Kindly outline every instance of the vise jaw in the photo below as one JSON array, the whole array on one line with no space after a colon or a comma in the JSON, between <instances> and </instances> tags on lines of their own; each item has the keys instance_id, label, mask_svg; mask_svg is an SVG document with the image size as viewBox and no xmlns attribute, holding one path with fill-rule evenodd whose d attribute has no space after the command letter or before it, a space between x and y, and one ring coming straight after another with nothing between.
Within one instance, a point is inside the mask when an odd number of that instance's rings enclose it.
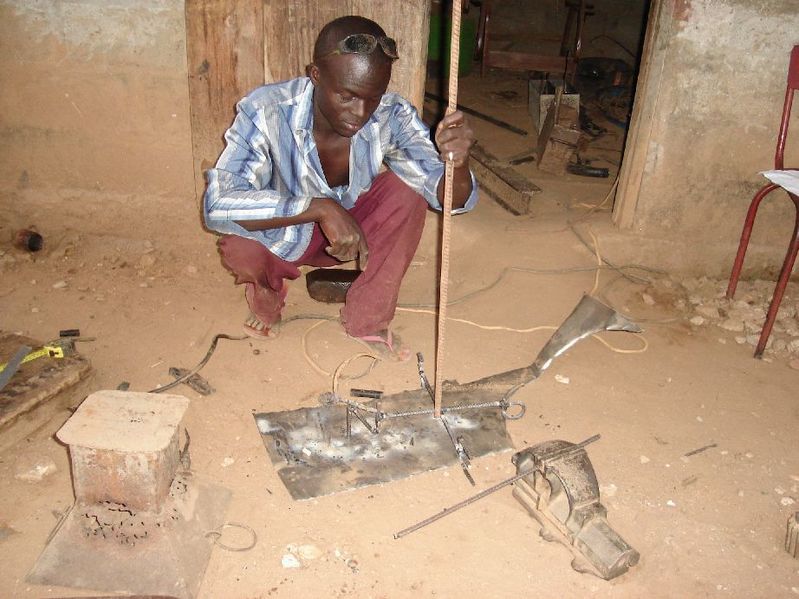
<instances>
[{"instance_id":1,"label":"vise jaw","mask_svg":"<svg viewBox=\"0 0 799 599\"><path fill-rule=\"evenodd\" d=\"M527 471L532 472L515 483L513 495L541 525L541 536L547 541L557 541L568 547L574 556L572 567L579 572L593 574L608 581L624 573L638 562L640 554L608 525L606 508L601 504L597 479L594 470L585 450L567 441L553 440L535 445L515 454L512 459L518 474Z\"/></svg>"}]
</instances>

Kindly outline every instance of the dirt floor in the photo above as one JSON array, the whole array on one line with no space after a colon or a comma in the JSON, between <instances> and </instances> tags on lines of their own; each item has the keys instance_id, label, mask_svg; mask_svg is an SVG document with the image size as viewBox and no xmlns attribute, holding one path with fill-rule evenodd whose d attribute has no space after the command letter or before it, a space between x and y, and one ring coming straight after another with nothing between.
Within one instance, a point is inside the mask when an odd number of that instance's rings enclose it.
<instances>
[{"instance_id":1,"label":"dirt floor","mask_svg":"<svg viewBox=\"0 0 799 599\"><path fill-rule=\"evenodd\" d=\"M292 501L267 456L252 413L315 406L332 381L311 367L303 352L328 373L363 347L344 336L337 323L299 320L286 324L275 341L222 341L202 373L217 390L206 398L183 386L178 391L192 401L186 417L195 475L233 492L225 520L247 524L257 533L257 544L245 553L214 549L198 595L203 598L308 597L679 597L799 597L799 563L783 550L787 518L799 508L799 457L797 450L799 365L787 339L784 350L756 361L743 333L695 320L695 289L724 284L637 269L632 282L605 268L597 273L595 248L612 229L604 200L615 175L621 136L609 128L605 158L611 170L608 180L548 175L525 163L517 168L542 188L530 216L513 216L484 196L475 211L454 220L449 298L488 288L449 309L449 316L485 325L521 329L562 323L583 294L592 291L643 325L644 334L610 333L601 336L611 347L589 338L574 347L516 397L528 405L525 418L507 424L517 450L548 439L581 440L598 433L603 438L588 448L612 525L641 555L640 564L612 583L573 571L567 549L540 539L536 523L506 489L399 541L392 534L474 493L456 465L403 480L301 502ZM139 392L170 381L169 366L193 367L204 355L215 333L239 334L246 311L243 294L220 264L212 235L202 231L192 205L167 221L152 206L163 199L136 196L107 200L123 214L141 214L133 227L106 209L84 219L79 202L39 201L33 213L4 215L3 240L17 227L35 223L46 239L45 250L31 256L3 245L0 328L46 340L71 327L97 340L78 346L96 370L84 392L116 388L123 380ZM87 591L30 585L25 579L60 516L73 502L67 449L51 437L69 415L66 411L0 457L3 490L0 494L0 596L50 597L98 594ZM454 321L448 323L444 376L464 382L531 363L552 330L526 333L486 329ZM402 287L402 305L435 303L438 245L437 216L430 212L421 246ZM525 81L510 79L493 90L517 92L491 97L476 84L463 98L525 128L532 125L518 106L526 104ZM436 321L431 314L400 310L394 329L433 366ZM415 363L381 363L357 385L393 393L419 386ZM479 140L505 159L524 151L528 140L472 119ZM474 459L473 474L479 491L514 474L510 452ZM285 316L313 313L336 317L338 307L311 301L301 279L291 284ZM33 467L53 462L55 469L36 481L23 480ZM785 305L793 318L799 308L799 291L793 286ZM98 202L89 192L74 192L73 199ZM603 256L622 266L628 255ZM243 541L231 532L230 544Z\"/></svg>"}]
</instances>

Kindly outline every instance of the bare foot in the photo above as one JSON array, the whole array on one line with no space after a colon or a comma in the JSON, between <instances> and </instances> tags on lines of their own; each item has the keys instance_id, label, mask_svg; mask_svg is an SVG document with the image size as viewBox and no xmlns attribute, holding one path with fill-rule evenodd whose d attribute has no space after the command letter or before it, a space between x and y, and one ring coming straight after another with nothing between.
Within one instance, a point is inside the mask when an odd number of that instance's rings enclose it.
<instances>
[{"instance_id":1,"label":"bare foot","mask_svg":"<svg viewBox=\"0 0 799 599\"><path fill-rule=\"evenodd\" d=\"M250 337L258 339L277 338L279 331L279 321L271 325L268 325L259 319L254 313L250 313L243 325L244 333Z\"/></svg>"}]
</instances>

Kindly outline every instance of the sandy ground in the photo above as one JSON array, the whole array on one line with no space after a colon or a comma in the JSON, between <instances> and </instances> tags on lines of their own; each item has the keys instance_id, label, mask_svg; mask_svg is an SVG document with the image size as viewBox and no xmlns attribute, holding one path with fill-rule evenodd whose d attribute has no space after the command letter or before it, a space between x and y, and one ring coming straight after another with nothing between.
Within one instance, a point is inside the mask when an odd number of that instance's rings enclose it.
<instances>
[{"instance_id":1,"label":"sandy ground","mask_svg":"<svg viewBox=\"0 0 799 599\"><path fill-rule=\"evenodd\" d=\"M645 285L616 280L612 272L601 271L598 292L609 289L609 300L645 326L646 351L623 354L591 339L578 344L517 396L528 405L526 418L507 424L517 450L551 438L577 442L598 432L603 438L588 451L600 482L611 525L642 555L639 565L612 583L572 571L568 550L540 539L537 526L507 489L400 541L391 534L473 493L457 467L419 474L413 478L302 502L292 501L267 457L251 413L312 406L332 382L308 366L301 346L305 335L309 355L329 372L362 347L345 337L336 323L326 323L306 334L313 321L287 323L278 339L267 341L222 341L202 373L217 390L205 398L182 386L178 391L192 400L187 415L194 471L202 480L229 488L233 496L225 519L249 525L257 534L257 545L245 553L214 550L198 595L203 598L308 597L678 597L799 597L799 564L783 550L786 520L799 506L797 371L788 358L752 359L750 346L736 344L733 331L692 325L669 301L643 302ZM78 203L42 203L22 221L6 216L2 234L35 221L48 245L35 257L8 250L2 275L0 328L48 340L67 327L97 339L80 347L96 371L86 390L113 389L123 380L142 392L168 380L169 366L191 367L202 358L215 332L239 334L246 309L242 293L220 265L211 234L202 232L191 204L166 222L152 206L163 199L136 196L111 200L123 215L143 210L135 226L101 212L84 219ZM567 226L577 218L585 236L590 225L600 241L610 221L604 209L586 216L587 207L602 202L612 181L554 177L520 166L543 189L530 216L514 217L484 197L475 212L454 220L450 298L493 284L504 268L565 269L594 266L596 259ZM3 490L0 494L0 596L45 597L89 595L89 591L33 586L24 581L58 518L73 501L67 450L51 437L67 416L66 412L0 457ZM450 309L450 316L518 329L559 324L597 282L593 271L540 274L513 271L492 288ZM448 326L444 376L465 381L529 364L551 334L486 330L453 321ZM438 227L431 212L420 248L402 288L401 303L428 303L435 300ZM394 328L432 363L436 320L431 315L400 311ZM359 385L394 392L418 386L415 364L380 363ZM514 474L509 452L476 459L473 469L478 491ZM335 316L338 308L309 300L302 279L291 283L286 316L307 313ZM475 123L479 139L491 138L506 157L524 149L524 143ZM314 544L320 554L294 568L282 567L288 545ZM38 482L26 482L14 476L49 457L58 469ZM639 336L617 333L602 336L617 349L638 350L644 346ZM687 458L684 454L709 445L715 446ZM606 256L623 265L626 255Z\"/></svg>"}]
</instances>

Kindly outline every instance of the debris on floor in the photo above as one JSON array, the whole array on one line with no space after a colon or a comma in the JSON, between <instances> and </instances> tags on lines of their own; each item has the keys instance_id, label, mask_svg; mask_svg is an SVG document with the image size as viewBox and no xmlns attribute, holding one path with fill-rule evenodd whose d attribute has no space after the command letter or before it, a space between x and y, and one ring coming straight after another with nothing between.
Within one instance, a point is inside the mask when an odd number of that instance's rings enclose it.
<instances>
[{"instance_id":1,"label":"debris on floor","mask_svg":"<svg viewBox=\"0 0 799 599\"><path fill-rule=\"evenodd\" d=\"M687 321L696 327L714 326L732 333L735 343L756 346L771 300L775 283L771 281L757 280L740 282L734 299L730 300L725 297L727 281L705 277L684 279L668 278L658 278L641 295L642 302L650 307L659 303L667 303L682 313ZM766 354L791 361L799 358L799 283L789 283L770 337L766 346Z\"/></svg>"}]
</instances>

